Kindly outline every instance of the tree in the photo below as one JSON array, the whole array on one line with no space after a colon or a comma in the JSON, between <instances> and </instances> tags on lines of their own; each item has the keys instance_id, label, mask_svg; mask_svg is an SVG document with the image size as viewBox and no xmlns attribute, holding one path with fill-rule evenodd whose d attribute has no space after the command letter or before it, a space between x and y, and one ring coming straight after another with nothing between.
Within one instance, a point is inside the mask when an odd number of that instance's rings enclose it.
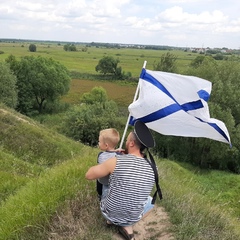
<instances>
[{"instance_id":1,"label":"tree","mask_svg":"<svg viewBox=\"0 0 240 240\"><path fill-rule=\"evenodd\" d=\"M176 60L177 60L177 56L168 52L167 53L162 55L159 62L158 63L154 62L153 66L154 70L158 71L169 72L176 73L177 69Z\"/></svg>"},{"instance_id":2,"label":"tree","mask_svg":"<svg viewBox=\"0 0 240 240\"><path fill-rule=\"evenodd\" d=\"M29 51L32 52L36 52L37 48L35 44L30 44L29 47Z\"/></svg>"},{"instance_id":3,"label":"tree","mask_svg":"<svg viewBox=\"0 0 240 240\"><path fill-rule=\"evenodd\" d=\"M63 47L65 51L77 51L77 49L75 45L73 44L65 44L64 47Z\"/></svg>"},{"instance_id":4,"label":"tree","mask_svg":"<svg viewBox=\"0 0 240 240\"><path fill-rule=\"evenodd\" d=\"M87 104L93 104L97 102L99 103L103 103L104 104L107 100L107 95L106 90L102 87L94 87L91 91L91 92L84 93L81 99L81 101Z\"/></svg>"},{"instance_id":5,"label":"tree","mask_svg":"<svg viewBox=\"0 0 240 240\"><path fill-rule=\"evenodd\" d=\"M190 66L193 67L197 68L199 66L203 63L205 56L201 55L199 56L198 56L194 59L191 61Z\"/></svg>"},{"instance_id":6,"label":"tree","mask_svg":"<svg viewBox=\"0 0 240 240\"><path fill-rule=\"evenodd\" d=\"M224 59L224 55L222 53L218 53L214 56L213 57L214 59L219 60L223 60Z\"/></svg>"},{"instance_id":7,"label":"tree","mask_svg":"<svg viewBox=\"0 0 240 240\"><path fill-rule=\"evenodd\" d=\"M105 128L113 127L117 129L122 129L125 122L125 118L123 124L118 114L119 112L117 104L113 101L109 101L106 92L106 90L101 87L95 87L90 92L85 94L82 99L82 104L78 106L74 106L67 114L64 124L63 129L63 133L72 138L85 144L92 146L97 146L98 140L99 131Z\"/></svg>"},{"instance_id":8,"label":"tree","mask_svg":"<svg viewBox=\"0 0 240 240\"><path fill-rule=\"evenodd\" d=\"M29 56L23 57L18 63L14 57L10 56L7 60L10 64L11 68L15 73L17 77L18 95L18 102L17 110L23 113L28 115L35 111L42 113L43 109L48 105L46 104L51 104L59 100L60 97L68 92L70 85L70 78L68 70L61 64L57 62L50 58L48 58Z\"/></svg>"},{"instance_id":9,"label":"tree","mask_svg":"<svg viewBox=\"0 0 240 240\"><path fill-rule=\"evenodd\" d=\"M101 59L100 59L98 64L95 68L96 71L101 73L105 75L107 74L111 74L117 76L120 74L121 74L121 70L120 66L119 69L117 66L120 61L119 59L114 59L113 57L109 56L105 56Z\"/></svg>"},{"instance_id":10,"label":"tree","mask_svg":"<svg viewBox=\"0 0 240 240\"><path fill-rule=\"evenodd\" d=\"M0 62L0 102L1 102L8 106L8 107L15 108L17 104L17 89L16 85L17 79L10 69L10 68L9 64Z\"/></svg>"}]
</instances>

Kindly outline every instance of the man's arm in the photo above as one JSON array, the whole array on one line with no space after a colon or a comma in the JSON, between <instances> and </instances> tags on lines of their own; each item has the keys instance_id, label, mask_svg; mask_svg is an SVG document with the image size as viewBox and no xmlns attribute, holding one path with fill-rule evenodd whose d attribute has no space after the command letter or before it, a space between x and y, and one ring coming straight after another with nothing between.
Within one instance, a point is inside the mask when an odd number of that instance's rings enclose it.
<instances>
[{"instance_id":1,"label":"man's arm","mask_svg":"<svg viewBox=\"0 0 240 240\"><path fill-rule=\"evenodd\" d=\"M100 164L93 166L87 171L86 176L85 174L86 179L91 180L97 179L108 175L114 171L116 164L117 159L114 157L113 157Z\"/></svg>"}]
</instances>

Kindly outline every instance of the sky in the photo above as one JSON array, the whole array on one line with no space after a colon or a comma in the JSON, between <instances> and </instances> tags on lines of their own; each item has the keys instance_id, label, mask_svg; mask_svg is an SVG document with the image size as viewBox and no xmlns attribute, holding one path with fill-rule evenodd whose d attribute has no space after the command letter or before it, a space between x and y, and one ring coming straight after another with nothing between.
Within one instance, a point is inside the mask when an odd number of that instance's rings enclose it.
<instances>
[{"instance_id":1,"label":"sky","mask_svg":"<svg viewBox=\"0 0 240 240\"><path fill-rule=\"evenodd\" d=\"M72 42L97 42L127 44L160 45L178 47L219 48L240 49L240 0L38 0L0 0L0 38L28 39L33 40L67 41Z\"/></svg>"}]
</instances>

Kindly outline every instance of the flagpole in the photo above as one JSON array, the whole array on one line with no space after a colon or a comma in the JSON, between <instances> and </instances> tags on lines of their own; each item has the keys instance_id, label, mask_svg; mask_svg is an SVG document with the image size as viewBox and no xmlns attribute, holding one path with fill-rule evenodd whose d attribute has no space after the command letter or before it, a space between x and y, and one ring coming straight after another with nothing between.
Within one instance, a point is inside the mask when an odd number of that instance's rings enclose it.
<instances>
[{"instance_id":1,"label":"flagpole","mask_svg":"<svg viewBox=\"0 0 240 240\"><path fill-rule=\"evenodd\" d=\"M129 114L131 113L129 113L127 121L125 127L124 131L120 144L119 148L121 149L123 145L123 140L124 142L125 137L128 127L131 115ZM137 87L133 100L133 102L136 101L137 96L139 91L139 80L138 83ZM146 67L147 61L145 60L143 64L143 68L145 69Z\"/></svg>"}]
</instances>

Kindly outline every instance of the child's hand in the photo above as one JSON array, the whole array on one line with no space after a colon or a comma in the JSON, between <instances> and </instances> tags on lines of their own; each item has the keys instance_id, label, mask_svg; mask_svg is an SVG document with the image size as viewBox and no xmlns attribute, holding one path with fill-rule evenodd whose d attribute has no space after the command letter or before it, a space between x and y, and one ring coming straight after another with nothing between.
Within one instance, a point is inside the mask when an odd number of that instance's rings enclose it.
<instances>
[{"instance_id":1,"label":"child's hand","mask_svg":"<svg viewBox=\"0 0 240 240\"><path fill-rule=\"evenodd\" d=\"M125 154L125 149L118 148L118 149L115 150L115 151L120 153Z\"/></svg>"}]
</instances>

